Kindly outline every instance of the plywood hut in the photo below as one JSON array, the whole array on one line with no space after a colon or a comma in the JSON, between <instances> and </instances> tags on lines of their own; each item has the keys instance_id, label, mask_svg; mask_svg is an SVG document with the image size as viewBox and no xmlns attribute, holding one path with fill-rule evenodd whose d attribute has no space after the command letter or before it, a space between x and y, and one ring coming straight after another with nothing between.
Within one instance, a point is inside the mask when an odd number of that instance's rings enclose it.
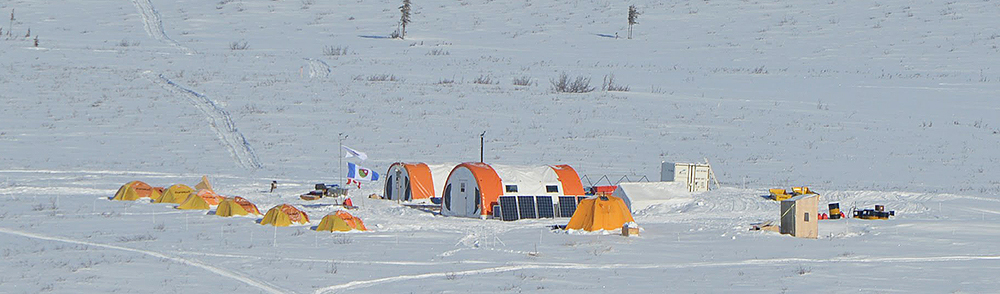
<instances>
[{"instance_id":1,"label":"plywood hut","mask_svg":"<svg viewBox=\"0 0 1000 294\"><path fill-rule=\"evenodd\" d=\"M819 194L803 194L781 201L780 212L780 233L785 234L789 234L795 237L816 239L818 235L818 216Z\"/></svg>"}]
</instances>

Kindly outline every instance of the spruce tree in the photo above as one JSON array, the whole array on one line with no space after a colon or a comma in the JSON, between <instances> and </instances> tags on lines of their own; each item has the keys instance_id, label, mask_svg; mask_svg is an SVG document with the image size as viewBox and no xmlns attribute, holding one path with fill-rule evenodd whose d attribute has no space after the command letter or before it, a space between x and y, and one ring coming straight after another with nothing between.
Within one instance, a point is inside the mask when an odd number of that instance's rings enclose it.
<instances>
[{"instance_id":1,"label":"spruce tree","mask_svg":"<svg viewBox=\"0 0 1000 294\"><path fill-rule=\"evenodd\" d=\"M405 33L407 24L410 23L410 13L411 5L410 0L403 0L403 5L399 7L401 14L400 22L402 26L402 29L400 33L400 38L403 39L405 38Z\"/></svg>"},{"instance_id":2,"label":"spruce tree","mask_svg":"<svg viewBox=\"0 0 1000 294\"><path fill-rule=\"evenodd\" d=\"M632 35L633 25L637 24L637 19L640 14L635 6L636 5L630 5L628 13L628 39L632 39Z\"/></svg>"}]
</instances>

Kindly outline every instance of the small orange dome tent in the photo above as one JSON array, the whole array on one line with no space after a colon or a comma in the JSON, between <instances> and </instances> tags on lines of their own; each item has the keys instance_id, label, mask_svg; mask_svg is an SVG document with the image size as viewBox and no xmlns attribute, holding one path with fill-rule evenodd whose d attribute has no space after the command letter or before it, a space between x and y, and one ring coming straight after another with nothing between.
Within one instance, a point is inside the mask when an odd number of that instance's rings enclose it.
<instances>
[{"instance_id":1,"label":"small orange dome tent","mask_svg":"<svg viewBox=\"0 0 1000 294\"><path fill-rule=\"evenodd\" d=\"M260 222L261 225L288 226L294 224L309 224L309 219L305 212L303 212L288 204L283 204L274 207L269 210L268 211Z\"/></svg>"},{"instance_id":2,"label":"small orange dome tent","mask_svg":"<svg viewBox=\"0 0 1000 294\"><path fill-rule=\"evenodd\" d=\"M162 196L159 198L154 200L155 203L170 203L181 204L190 195L194 192L192 188L186 185L182 184L176 184L166 189Z\"/></svg>"},{"instance_id":3,"label":"small orange dome tent","mask_svg":"<svg viewBox=\"0 0 1000 294\"><path fill-rule=\"evenodd\" d=\"M582 230L588 231L607 230L621 229L624 224L630 222L634 222L633 216L622 199L614 196L600 196L582 200L569 222L566 229Z\"/></svg>"},{"instance_id":4,"label":"small orange dome tent","mask_svg":"<svg viewBox=\"0 0 1000 294\"><path fill-rule=\"evenodd\" d=\"M152 198L156 199L161 197L160 193L155 189L149 185L141 181L132 181L120 187L120 188L112 199L120 201L134 201L143 198Z\"/></svg>"},{"instance_id":5,"label":"small orange dome tent","mask_svg":"<svg viewBox=\"0 0 1000 294\"><path fill-rule=\"evenodd\" d=\"M216 215L218 216L229 217L239 215L246 215L251 214L256 215L260 215L260 213L256 206L244 198L238 196L233 198L225 198L218 206L216 210Z\"/></svg>"}]
</instances>

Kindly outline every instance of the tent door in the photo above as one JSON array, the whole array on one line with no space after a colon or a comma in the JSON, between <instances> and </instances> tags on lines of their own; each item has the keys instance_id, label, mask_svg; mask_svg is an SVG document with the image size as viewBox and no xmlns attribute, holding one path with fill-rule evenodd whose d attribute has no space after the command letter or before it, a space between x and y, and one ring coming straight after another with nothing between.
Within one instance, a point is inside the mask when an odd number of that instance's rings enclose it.
<instances>
[{"instance_id":1,"label":"tent door","mask_svg":"<svg viewBox=\"0 0 1000 294\"><path fill-rule=\"evenodd\" d=\"M405 193L405 189L404 185L405 181L402 178L402 171L397 169L393 178L393 190L392 188L393 194L389 198L392 200L399 200L403 198L403 194Z\"/></svg>"},{"instance_id":2,"label":"tent door","mask_svg":"<svg viewBox=\"0 0 1000 294\"><path fill-rule=\"evenodd\" d=\"M471 186L467 180L459 180L457 197L453 196L453 202L452 206L458 214L465 216L474 216L475 210L474 206L475 202L473 198L475 188Z\"/></svg>"}]
</instances>

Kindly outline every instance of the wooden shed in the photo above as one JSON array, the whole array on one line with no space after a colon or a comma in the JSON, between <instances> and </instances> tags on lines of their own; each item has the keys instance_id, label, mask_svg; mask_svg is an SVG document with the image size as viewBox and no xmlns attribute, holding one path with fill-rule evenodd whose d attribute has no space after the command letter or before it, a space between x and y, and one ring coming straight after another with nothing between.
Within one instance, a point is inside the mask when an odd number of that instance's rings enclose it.
<instances>
[{"instance_id":1,"label":"wooden shed","mask_svg":"<svg viewBox=\"0 0 1000 294\"><path fill-rule=\"evenodd\" d=\"M819 194L803 194L781 201L780 212L780 233L785 234L789 234L795 237L816 239L818 236L818 221L817 216L819 201Z\"/></svg>"}]
</instances>

